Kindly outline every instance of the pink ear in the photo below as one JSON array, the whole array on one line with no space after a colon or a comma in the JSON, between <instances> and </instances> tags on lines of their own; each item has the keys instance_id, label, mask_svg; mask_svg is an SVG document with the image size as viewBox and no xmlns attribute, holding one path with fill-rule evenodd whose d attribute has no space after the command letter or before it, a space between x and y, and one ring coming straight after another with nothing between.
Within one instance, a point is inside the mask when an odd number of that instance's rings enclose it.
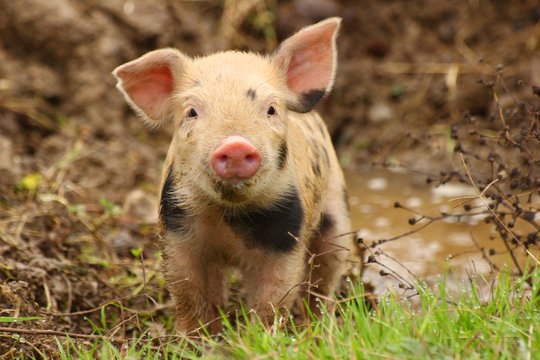
<instances>
[{"instance_id":1,"label":"pink ear","mask_svg":"<svg viewBox=\"0 0 540 360\"><path fill-rule=\"evenodd\" d=\"M292 110L304 113L312 110L322 97L329 93L333 85L337 62L336 37L340 26L341 18L334 17L305 28L283 42L276 56L277 64L285 71L288 87L295 95L295 100L290 106Z\"/></svg>"},{"instance_id":2,"label":"pink ear","mask_svg":"<svg viewBox=\"0 0 540 360\"><path fill-rule=\"evenodd\" d=\"M175 78L182 69L182 62L185 58L179 51L172 49L164 49L150 52L137 59L120 66L113 71L113 75L118 79L117 87L124 95L127 101L143 119L150 120L151 125L157 125L167 119L170 115L170 106L171 96L175 88Z\"/></svg>"}]
</instances>

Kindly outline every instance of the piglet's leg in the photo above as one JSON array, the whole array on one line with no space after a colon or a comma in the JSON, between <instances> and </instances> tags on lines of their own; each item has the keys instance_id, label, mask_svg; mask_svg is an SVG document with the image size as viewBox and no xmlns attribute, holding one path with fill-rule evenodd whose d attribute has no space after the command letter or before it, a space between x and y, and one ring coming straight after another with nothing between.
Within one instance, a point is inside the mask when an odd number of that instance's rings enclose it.
<instances>
[{"instance_id":1,"label":"piglet's leg","mask_svg":"<svg viewBox=\"0 0 540 360\"><path fill-rule=\"evenodd\" d=\"M255 310L257 316L261 318L264 323L268 325L272 324L273 318L276 311L280 311L284 309L290 309L296 299L304 281L304 261L305 259L304 250L299 246L288 254L270 255L263 259L257 258L253 258L253 265L246 270L244 276L247 295L247 304L249 308Z\"/></svg>"},{"instance_id":2,"label":"piglet's leg","mask_svg":"<svg viewBox=\"0 0 540 360\"><path fill-rule=\"evenodd\" d=\"M332 311L336 302L323 300L332 297L334 292L338 289L342 277L346 271L350 266L348 260L351 254L351 250L354 245L351 233L349 214L344 186L335 181L329 185L328 195L325 208L322 214L318 236L313 239L310 248L310 253L314 255L313 263L314 265L309 274L310 287L309 306L312 313L316 315L320 314L319 303L325 303L328 311ZM320 297L318 302L316 297Z\"/></svg>"},{"instance_id":3,"label":"piglet's leg","mask_svg":"<svg viewBox=\"0 0 540 360\"><path fill-rule=\"evenodd\" d=\"M223 306L225 299L221 274L215 269L208 271L205 261L194 253L189 243L182 245L182 241L175 238L167 241L168 245L164 248L164 267L166 271L166 278L175 308L177 327L180 332L195 335L201 330L201 326L205 325L210 332L214 334L220 330L221 323L217 306Z\"/></svg>"}]
</instances>

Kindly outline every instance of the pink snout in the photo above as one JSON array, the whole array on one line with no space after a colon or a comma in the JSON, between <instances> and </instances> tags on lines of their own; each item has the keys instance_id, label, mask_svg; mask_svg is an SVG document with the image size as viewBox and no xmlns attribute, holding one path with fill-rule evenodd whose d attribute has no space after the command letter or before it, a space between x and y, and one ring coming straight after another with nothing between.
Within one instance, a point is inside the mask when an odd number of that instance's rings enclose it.
<instances>
[{"instance_id":1,"label":"pink snout","mask_svg":"<svg viewBox=\"0 0 540 360\"><path fill-rule=\"evenodd\" d=\"M219 177L233 181L240 181L253 177L260 167L261 161L261 157L258 149L249 142L246 138L239 136L230 136L215 150L211 157L211 163L214 170Z\"/></svg>"}]
</instances>

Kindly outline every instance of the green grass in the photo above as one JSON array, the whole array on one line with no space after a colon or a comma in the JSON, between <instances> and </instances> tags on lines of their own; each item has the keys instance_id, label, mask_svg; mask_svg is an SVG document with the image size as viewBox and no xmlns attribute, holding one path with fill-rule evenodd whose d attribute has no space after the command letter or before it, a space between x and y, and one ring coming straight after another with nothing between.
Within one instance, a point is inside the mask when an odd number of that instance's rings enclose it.
<instances>
[{"instance_id":1,"label":"green grass","mask_svg":"<svg viewBox=\"0 0 540 360\"><path fill-rule=\"evenodd\" d=\"M249 321L247 315L241 313L234 325L226 321L223 333L220 337L205 337L198 341L179 338L174 341L150 341L147 333L130 342L120 345L100 339L92 344L70 341L56 341L63 359L79 358L84 359L118 359L122 358L173 359L193 358L228 359L373 359L382 358L418 359L445 358L468 359L540 359L540 271L536 270L529 278L517 279L505 273L500 274L487 299L482 300L482 295L473 282L472 290L460 291L458 295L446 293L444 281L434 291L423 285L419 285L417 306L394 295L384 296L375 308L368 306L363 299L361 286L353 290L349 300L342 303L336 315L327 315L306 327L300 328L291 325L286 328L268 330L259 323ZM532 290L526 283L527 279L533 283Z\"/></svg>"}]
</instances>

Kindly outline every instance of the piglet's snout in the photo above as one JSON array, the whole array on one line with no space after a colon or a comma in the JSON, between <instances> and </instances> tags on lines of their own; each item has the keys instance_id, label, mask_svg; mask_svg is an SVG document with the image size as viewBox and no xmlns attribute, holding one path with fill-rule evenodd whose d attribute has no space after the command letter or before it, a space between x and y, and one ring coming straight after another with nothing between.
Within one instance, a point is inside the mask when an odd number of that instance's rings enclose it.
<instances>
[{"instance_id":1,"label":"piglet's snout","mask_svg":"<svg viewBox=\"0 0 540 360\"><path fill-rule=\"evenodd\" d=\"M218 176L229 181L239 181L248 179L254 176L260 167L261 161L261 157L258 149L249 142L246 138L239 136L230 136L215 150L211 156L211 165Z\"/></svg>"}]
</instances>

